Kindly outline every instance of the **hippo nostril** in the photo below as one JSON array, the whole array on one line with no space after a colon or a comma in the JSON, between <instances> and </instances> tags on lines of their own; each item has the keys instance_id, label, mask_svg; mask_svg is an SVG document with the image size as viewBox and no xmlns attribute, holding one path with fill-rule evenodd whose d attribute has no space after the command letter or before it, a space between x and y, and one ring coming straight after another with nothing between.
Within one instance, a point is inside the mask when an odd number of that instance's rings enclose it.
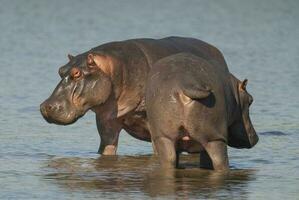
<instances>
[{"instance_id":1,"label":"hippo nostril","mask_svg":"<svg viewBox=\"0 0 299 200\"><path fill-rule=\"evenodd\" d=\"M46 106L46 110L49 111L51 111L53 108L54 107L50 104Z\"/></svg>"},{"instance_id":2,"label":"hippo nostril","mask_svg":"<svg viewBox=\"0 0 299 200\"><path fill-rule=\"evenodd\" d=\"M63 109L63 108L60 104L58 107L58 111L60 111L60 113Z\"/></svg>"}]
</instances>

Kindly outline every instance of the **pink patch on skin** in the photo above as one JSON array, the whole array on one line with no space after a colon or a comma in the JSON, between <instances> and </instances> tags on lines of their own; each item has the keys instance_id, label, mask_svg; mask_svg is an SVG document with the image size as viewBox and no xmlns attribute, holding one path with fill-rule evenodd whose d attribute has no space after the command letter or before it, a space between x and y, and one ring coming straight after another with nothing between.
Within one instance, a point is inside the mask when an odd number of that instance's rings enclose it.
<instances>
[{"instance_id":1,"label":"pink patch on skin","mask_svg":"<svg viewBox=\"0 0 299 200\"><path fill-rule=\"evenodd\" d=\"M182 140L185 141L189 141L190 139L190 137L189 136L186 136L182 137Z\"/></svg>"}]
</instances>

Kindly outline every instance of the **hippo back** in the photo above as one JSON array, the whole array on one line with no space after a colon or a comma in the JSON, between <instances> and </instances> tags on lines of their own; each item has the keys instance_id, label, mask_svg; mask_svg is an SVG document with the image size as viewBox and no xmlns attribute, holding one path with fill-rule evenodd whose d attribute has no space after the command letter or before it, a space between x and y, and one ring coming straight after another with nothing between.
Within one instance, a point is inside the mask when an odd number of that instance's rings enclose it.
<instances>
[{"instance_id":1,"label":"hippo back","mask_svg":"<svg viewBox=\"0 0 299 200\"><path fill-rule=\"evenodd\" d=\"M215 47L207 43L197 39L192 38L176 37L166 37L168 38L157 39L159 40L153 39L136 39L126 41L128 42L132 42L136 44L143 52L147 59L150 67L158 60L167 56L178 53L185 52L191 53L208 61L212 64L216 64L221 66L228 71L228 69L223 56L221 52Z\"/></svg>"}]
</instances>

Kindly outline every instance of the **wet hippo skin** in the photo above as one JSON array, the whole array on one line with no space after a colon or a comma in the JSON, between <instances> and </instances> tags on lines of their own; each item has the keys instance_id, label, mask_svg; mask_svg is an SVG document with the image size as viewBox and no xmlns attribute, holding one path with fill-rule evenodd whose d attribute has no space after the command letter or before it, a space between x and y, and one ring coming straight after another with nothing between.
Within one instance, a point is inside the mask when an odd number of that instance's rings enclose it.
<instances>
[{"instance_id":1,"label":"wet hippo skin","mask_svg":"<svg viewBox=\"0 0 299 200\"><path fill-rule=\"evenodd\" d=\"M125 129L129 134L138 139L146 141L151 141L145 108L145 98L146 82L148 75L156 61L167 56L182 52L189 52L202 58L213 65L218 66L224 71L228 72L227 66L220 51L211 45L199 40L191 38L175 37L170 37L161 39L135 39L104 44L76 56L69 55L69 62L58 70L61 80L50 97L41 104L40 109L44 118L50 123L65 125L73 123L82 116L89 110L95 111L96 117L96 121L101 141L98 152L105 155L115 155L116 153L119 135L121 129ZM228 141L229 145L241 148L248 148L248 142L244 144L239 142L244 137L237 134L231 137L232 142Z\"/></svg>"},{"instance_id":2,"label":"wet hippo skin","mask_svg":"<svg viewBox=\"0 0 299 200\"><path fill-rule=\"evenodd\" d=\"M205 59L189 53L179 53L161 59L155 63L148 77L146 92L146 105L147 117L153 144L158 154L161 164L165 166L173 166L178 165L178 156L180 152L185 151L191 153L200 151L201 159L200 163L202 167L218 170L228 169L227 143L236 142L235 147L245 147L250 148L257 143L258 138L249 117L249 107L253 100L252 96L246 91L247 80L240 81L226 70L227 69L217 64L212 64ZM235 138L230 141L230 135L235 135Z\"/></svg>"}]
</instances>

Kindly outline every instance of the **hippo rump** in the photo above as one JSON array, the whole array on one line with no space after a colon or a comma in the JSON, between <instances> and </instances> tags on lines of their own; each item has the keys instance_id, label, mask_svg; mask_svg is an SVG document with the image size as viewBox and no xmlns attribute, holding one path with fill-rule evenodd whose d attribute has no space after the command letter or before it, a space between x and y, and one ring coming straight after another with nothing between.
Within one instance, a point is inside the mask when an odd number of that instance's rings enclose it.
<instances>
[{"instance_id":1,"label":"hippo rump","mask_svg":"<svg viewBox=\"0 0 299 200\"><path fill-rule=\"evenodd\" d=\"M145 109L145 93L147 76L155 62L160 59L177 53L186 52L191 53L204 59L211 64L220 68L228 74L227 66L221 52L211 45L199 40L191 38L175 37L169 37L161 39L135 39L104 44L76 56L69 55L69 62L58 70L61 80L50 97L41 104L40 109L44 118L50 123L65 125L73 123L82 116L89 110L95 111L96 117L96 122L101 141L98 152L105 155L112 155L116 154L119 135L122 128L132 136L143 141L151 141ZM243 143L238 141L248 141L247 136L237 134L231 136L232 139L228 141L230 146L242 148L247 148L253 146L249 142Z\"/></svg>"},{"instance_id":2,"label":"hippo rump","mask_svg":"<svg viewBox=\"0 0 299 200\"><path fill-rule=\"evenodd\" d=\"M227 144L229 144L229 139L230 135L235 135L240 145L252 147L257 143L258 138L249 117L249 107L253 101L252 97L246 90L246 86L247 80L240 81L227 71L227 69L221 66L212 64L205 59L189 53L180 53L163 58L155 63L150 72L148 77L146 93L146 104L147 118L150 130L153 145L156 149L162 165L171 166L178 165L178 156L180 152L185 151L192 153L196 152L200 152L201 166L205 168L213 168L217 170L228 168Z\"/></svg>"}]
</instances>

